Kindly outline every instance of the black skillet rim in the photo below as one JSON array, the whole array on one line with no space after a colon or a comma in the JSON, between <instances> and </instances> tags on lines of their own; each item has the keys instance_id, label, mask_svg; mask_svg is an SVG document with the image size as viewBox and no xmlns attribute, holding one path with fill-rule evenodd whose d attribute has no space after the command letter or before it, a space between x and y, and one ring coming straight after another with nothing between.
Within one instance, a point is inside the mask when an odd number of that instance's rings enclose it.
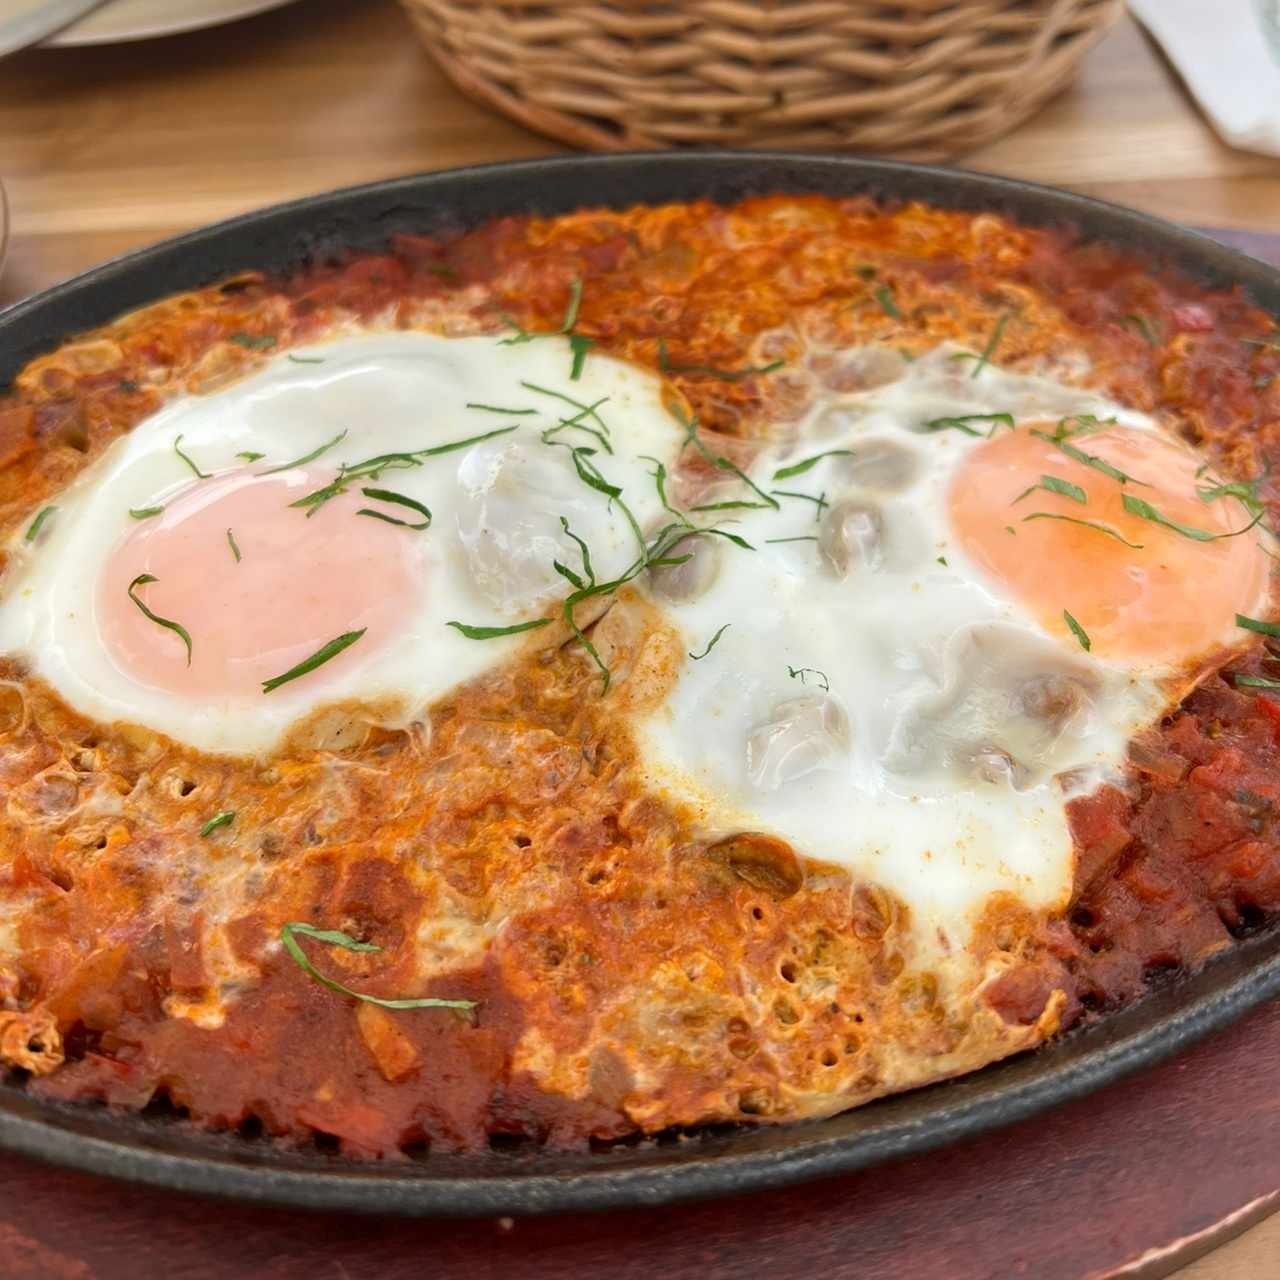
<instances>
[{"instance_id":1,"label":"black skillet rim","mask_svg":"<svg viewBox=\"0 0 1280 1280\"><path fill-rule=\"evenodd\" d=\"M753 1130L729 1130L582 1155L496 1152L476 1157L436 1154L409 1165L364 1164L284 1152L266 1143L198 1132L186 1124L37 1101L15 1085L0 1085L0 1147L44 1161L152 1186L255 1203L319 1210L406 1215L495 1216L625 1208L758 1190L851 1171L965 1139L1079 1097L1180 1050L1280 992L1280 930L1246 940L1204 967L1119 1012L1036 1051L951 1082L891 1098L828 1120ZM360 248L377 248L393 230L442 231L521 212L558 213L586 205L621 206L706 197L724 204L751 194L810 193L918 199L944 207L1005 213L1025 223L1065 225L1182 270L1209 286L1240 284L1267 310L1280 313L1280 272L1200 235L1150 216L1073 193L973 172L879 160L788 153L696 151L550 158L418 175L312 196L228 220L119 257L0 312L0 388L42 350L158 298L251 269L284 271Z\"/></svg>"}]
</instances>

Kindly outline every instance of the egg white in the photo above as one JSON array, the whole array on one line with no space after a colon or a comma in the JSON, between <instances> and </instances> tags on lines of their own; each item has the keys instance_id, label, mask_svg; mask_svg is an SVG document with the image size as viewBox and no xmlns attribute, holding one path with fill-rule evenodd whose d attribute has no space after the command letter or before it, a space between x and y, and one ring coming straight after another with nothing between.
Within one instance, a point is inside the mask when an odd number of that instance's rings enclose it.
<instances>
[{"instance_id":1,"label":"egg white","mask_svg":"<svg viewBox=\"0 0 1280 1280\"><path fill-rule=\"evenodd\" d=\"M1153 421L1080 389L987 367L975 378L955 347L942 347L906 367L899 379L877 389L823 400L812 409L792 443L762 453L749 472L759 488L809 494L809 499L779 496L780 509L746 510L727 527L752 544L752 552L721 544L706 550L719 561L712 583L698 598L681 602L653 594L683 633L689 656L666 703L636 722L645 769L652 785L694 807L708 833L755 830L782 836L807 855L844 865L859 879L885 886L908 904L917 937L934 949L963 944L974 915L997 890L1012 893L1033 909L1061 909L1070 893L1074 862L1065 801L1117 769L1134 732L1160 714L1166 700L1153 675L1109 665L1042 631L1031 616L951 545L946 494L957 464L981 441L957 429L922 433L924 423L945 416L1011 411L1021 421L1091 413L1140 430L1157 430ZM878 506L883 524L875 568L860 563L839 579L819 556L817 495L834 504L853 493ZM1016 713L1020 684L1040 672L1063 673L1091 690L1087 708L1046 730ZM858 481L858 459L875 455L874 441L909 453L916 475L902 487ZM1009 753L1023 768L1016 780L974 766L973 743ZM824 451L844 449L856 456L829 456L799 475L775 481L773 472ZM783 732L791 721L804 722L805 734Z\"/></svg>"},{"instance_id":2,"label":"egg white","mask_svg":"<svg viewBox=\"0 0 1280 1280\"><path fill-rule=\"evenodd\" d=\"M212 394L174 400L116 442L55 499L56 509L32 543L15 534L0 603L0 651L20 656L74 708L97 721L139 723L203 751L256 754L272 747L293 723L319 706L358 699L408 719L448 689L509 658L527 638L469 639L445 624L450 618L478 626L502 626L538 616L569 589L552 562L579 565L579 551L560 526L561 516L588 543L601 581L622 572L639 554L635 532L620 505L582 481L569 449L542 442L542 433L579 413L569 401L593 404L611 431L612 455L583 426L601 427L592 416L554 434L553 441L596 449L590 461L611 484L624 488L637 524L651 524L662 512L644 455L672 464L684 435L661 405L659 379L637 367L594 353L574 381L572 352L563 338L547 337L511 345L492 337L449 338L407 332L363 335L320 344L273 359L261 371ZM506 426L517 428L505 435L394 473L394 489L428 506L435 519L421 537L427 591L405 605L403 624L393 639L337 679L320 670L271 694L208 700L175 696L133 680L112 662L95 623L94 588L113 547L129 532L131 509L157 505L194 482L191 472L175 452L174 441L208 473L243 467L239 452L264 454L259 468L300 457L346 431L343 441L323 456L335 467L388 452L431 448ZM281 565L281 572L324 575L324 565ZM534 412L508 415L470 407L476 403Z\"/></svg>"}]
</instances>

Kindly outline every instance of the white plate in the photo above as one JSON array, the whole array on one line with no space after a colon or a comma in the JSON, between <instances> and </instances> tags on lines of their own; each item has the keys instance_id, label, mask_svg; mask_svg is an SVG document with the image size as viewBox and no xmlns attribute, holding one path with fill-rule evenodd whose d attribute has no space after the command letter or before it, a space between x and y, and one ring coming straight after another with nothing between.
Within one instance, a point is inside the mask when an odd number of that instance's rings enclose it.
<instances>
[{"instance_id":1,"label":"white plate","mask_svg":"<svg viewBox=\"0 0 1280 1280\"><path fill-rule=\"evenodd\" d=\"M283 6L294 0L117 0L52 37L47 43L56 46L81 46L142 39L190 31L231 21ZM0 11L5 4L0 0Z\"/></svg>"}]
</instances>

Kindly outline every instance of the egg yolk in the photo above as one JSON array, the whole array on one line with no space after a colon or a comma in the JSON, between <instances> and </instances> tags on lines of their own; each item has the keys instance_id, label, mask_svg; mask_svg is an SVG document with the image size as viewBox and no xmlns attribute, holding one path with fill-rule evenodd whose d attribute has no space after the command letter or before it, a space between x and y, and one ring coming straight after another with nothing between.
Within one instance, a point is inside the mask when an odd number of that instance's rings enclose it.
<instances>
[{"instance_id":1,"label":"egg yolk","mask_svg":"<svg viewBox=\"0 0 1280 1280\"><path fill-rule=\"evenodd\" d=\"M359 509L383 505L360 495L358 487L323 504L312 515L289 504L331 482L332 469L297 468L271 475L240 469L197 482L167 501L163 513L140 520L112 551L99 580L95 600L96 626L110 656L122 671L147 686L190 697L209 698L262 694L262 683L290 670L345 633L365 629L359 640L297 681L296 687L323 685L358 666L396 634L419 587L421 533L357 514ZM136 601L161 618L182 626L191 638L190 659L180 634L148 617ZM144 573L156 580L133 586L134 581Z\"/></svg>"},{"instance_id":2,"label":"egg yolk","mask_svg":"<svg viewBox=\"0 0 1280 1280\"><path fill-rule=\"evenodd\" d=\"M1065 610L1082 626L1095 655L1131 664L1149 662L1170 666L1201 656L1231 641L1235 613L1254 613L1266 595L1271 560L1261 546L1259 529L1205 541L1151 520L1152 510L1166 520L1207 535L1236 534L1251 524L1247 508L1233 497L1205 500L1196 493L1213 482L1196 477L1201 459L1174 440L1153 433L1115 426L1098 432L1077 432L1066 439L1065 448L1033 432L1053 436L1054 424L1000 433L971 450L958 468L949 493L950 522L965 554L1009 590L1046 630L1077 644L1064 617ZM1107 465L1128 477L1124 482L1099 468ZM1067 493L1052 491L1055 480L1075 488ZM1149 509L1146 518L1130 508L1142 502Z\"/></svg>"}]
</instances>

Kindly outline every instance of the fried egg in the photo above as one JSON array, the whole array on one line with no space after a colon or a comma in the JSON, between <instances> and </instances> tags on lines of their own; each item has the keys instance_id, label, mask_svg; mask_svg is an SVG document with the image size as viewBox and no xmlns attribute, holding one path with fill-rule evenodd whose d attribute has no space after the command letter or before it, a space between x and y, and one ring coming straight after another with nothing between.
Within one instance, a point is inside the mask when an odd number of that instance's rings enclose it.
<instances>
[{"instance_id":1,"label":"fried egg","mask_svg":"<svg viewBox=\"0 0 1280 1280\"><path fill-rule=\"evenodd\" d=\"M1206 663L1240 638L1233 615L1265 609L1271 565L1247 505L1204 484L1200 458L1151 419L1078 388L997 369L947 345L910 364L854 353L864 365L893 364L898 375L874 389L832 397L814 407L789 444L765 449L747 473L758 494L728 485L710 499L748 501L727 525L750 549L717 538L687 537L680 548L693 558L649 573L647 591L680 629L688 653L674 690L635 726L651 784L689 806L706 832L763 831L893 891L909 906L917 937L942 951L964 943L969 925L993 893L1006 891L1036 910L1061 910L1070 896L1074 862L1066 801L1117 774L1132 736L1184 694Z\"/></svg>"},{"instance_id":2,"label":"fried egg","mask_svg":"<svg viewBox=\"0 0 1280 1280\"><path fill-rule=\"evenodd\" d=\"M660 380L639 368L596 354L574 376L574 355L563 337L518 341L395 333L357 336L289 352L233 386L171 402L114 444L12 542L0 609L0 650L22 656L74 709L98 721L139 723L206 752L255 753L271 748L295 722L322 706L359 703L388 724L403 723L448 689L507 659L527 640L520 624L536 622L568 589L555 564L578 565L582 538L601 576L619 574L641 554L638 526L662 512L643 456L673 462L683 435L660 403ZM626 489L629 505L611 500L613 488Z\"/></svg>"}]
</instances>

